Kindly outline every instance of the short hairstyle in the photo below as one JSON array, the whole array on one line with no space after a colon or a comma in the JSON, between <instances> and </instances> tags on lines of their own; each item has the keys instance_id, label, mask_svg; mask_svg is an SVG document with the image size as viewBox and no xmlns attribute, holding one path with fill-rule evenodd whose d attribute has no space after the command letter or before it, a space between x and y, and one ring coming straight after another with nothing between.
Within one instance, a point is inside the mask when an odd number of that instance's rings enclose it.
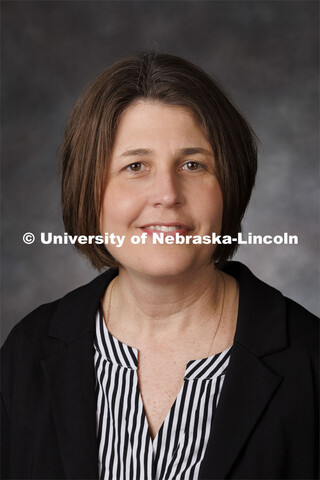
<instances>
[{"instance_id":1,"label":"short hairstyle","mask_svg":"<svg viewBox=\"0 0 320 480\"><path fill-rule=\"evenodd\" d=\"M107 169L120 117L126 108L135 101L140 100L158 101L164 104L187 107L194 115L211 145L215 156L217 175L223 197L223 214L221 235L230 235L233 239L241 230L241 222L250 198L255 179L257 164L257 143L255 134L248 123L219 86L203 70L182 58L164 53L146 52L120 60L102 72L78 100L69 118L61 151L62 181L62 202L63 218L66 230L70 235L96 235L100 233L100 220L102 200L106 183ZM115 267L117 263L104 245L76 243L76 249L89 258L93 266L101 270L108 266ZM224 245L216 245L212 260L220 267L233 255L237 247L236 243Z\"/></svg>"}]
</instances>

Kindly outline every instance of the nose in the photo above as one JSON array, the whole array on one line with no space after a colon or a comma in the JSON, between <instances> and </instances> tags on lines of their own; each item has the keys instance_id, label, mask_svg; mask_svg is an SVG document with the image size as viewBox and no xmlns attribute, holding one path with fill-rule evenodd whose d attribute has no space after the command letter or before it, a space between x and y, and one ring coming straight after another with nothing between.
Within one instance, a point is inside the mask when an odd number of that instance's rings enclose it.
<instances>
[{"instance_id":1,"label":"nose","mask_svg":"<svg viewBox=\"0 0 320 480\"><path fill-rule=\"evenodd\" d=\"M157 207L161 206L169 208L182 205L183 201L183 195L182 188L177 177L176 172L169 170L159 171L154 177L150 190L150 201L153 206Z\"/></svg>"}]
</instances>

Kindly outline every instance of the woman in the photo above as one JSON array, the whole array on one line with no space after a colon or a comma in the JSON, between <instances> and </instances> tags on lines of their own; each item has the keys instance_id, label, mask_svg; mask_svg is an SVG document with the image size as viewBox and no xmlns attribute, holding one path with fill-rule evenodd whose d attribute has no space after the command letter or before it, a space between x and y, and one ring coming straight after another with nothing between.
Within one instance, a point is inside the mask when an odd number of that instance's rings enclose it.
<instances>
[{"instance_id":1,"label":"woman","mask_svg":"<svg viewBox=\"0 0 320 480\"><path fill-rule=\"evenodd\" d=\"M201 70L179 57L149 53L122 60L104 71L79 100L69 120L62 150L62 203L66 230L73 235L116 234L124 243L76 244L98 269L113 267L88 284L57 301L38 308L15 327L3 349L3 382L4 478L134 479L317 478L316 328L318 319L259 280L244 265L227 261L235 251L236 243L198 243L185 241L215 235L236 237L253 187L256 170L256 143L250 127L219 87Z\"/></svg>"}]
</instances>

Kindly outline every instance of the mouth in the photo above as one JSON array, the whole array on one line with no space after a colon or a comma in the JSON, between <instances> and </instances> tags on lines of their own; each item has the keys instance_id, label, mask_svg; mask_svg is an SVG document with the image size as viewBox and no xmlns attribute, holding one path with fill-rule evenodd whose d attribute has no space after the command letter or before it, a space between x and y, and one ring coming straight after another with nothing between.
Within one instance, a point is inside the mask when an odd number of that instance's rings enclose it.
<instances>
[{"instance_id":1,"label":"mouth","mask_svg":"<svg viewBox=\"0 0 320 480\"><path fill-rule=\"evenodd\" d=\"M141 229L151 235L154 233L162 233L165 235L177 235L175 234L186 235L191 229L191 227L187 225L178 223L153 223L155 224L150 224L142 226Z\"/></svg>"}]
</instances>

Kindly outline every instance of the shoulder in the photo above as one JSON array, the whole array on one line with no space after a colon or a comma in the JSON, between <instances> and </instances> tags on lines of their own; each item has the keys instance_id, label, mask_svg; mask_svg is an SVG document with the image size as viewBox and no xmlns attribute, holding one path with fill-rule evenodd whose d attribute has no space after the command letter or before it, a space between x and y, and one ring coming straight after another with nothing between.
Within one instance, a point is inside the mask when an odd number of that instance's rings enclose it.
<instances>
[{"instance_id":1,"label":"shoulder","mask_svg":"<svg viewBox=\"0 0 320 480\"><path fill-rule=\"evenodd\" d=\"M71 291L64 296L52 302L41 305L34 310L25 317L12 329L1 350L2 363L3 369L9 364L17 364L22 355L24 360L33 356L38 358L44 355L50 355L51 351L54 353L59 340L70 341L71 336L66 333L79 332L80 327L85 328L86 325L78 325L82 318L86 318L86 312L88 312L88 316L93 309L95 304L99 303L101 296L110 280L116 273L116 271L110 270L97 277L90 282ZM88 317L88 326L90 320Z\"/></svg>"},{"instance_id":2,"label":"shoulder","mask_svg":"<svg viewBox=\"0 0 320 480\"><path fill-rule=\"evenodd\" d=\"M59 303L61 299L56 300L39 306L28 314L20 321L14 326L9 335L4 345L5 346L9 343L20 343L23 337L29 336L34 337L38 337L47 331L50 323L50 319L56 310Z\"/></svg>"},{"instance_id":3,"label":"shoulder","mask_svg":"<svg viewBox=\"0 0 320 480\"><path fill-rule=\"evenodd\" d=\"M285 306L288 318L294 322L304 320L306 328L316 328L319 324L319 318L314 315L292 299L286 297L278 290L272 286L266 283L254 275L248 267L238 261L227 262L224 271L236 279L240 287L240 294L242 294L242 302L247 305L249 304L256 310L262 309L264 310L269 309L270 305L274 308L280 305L284 305Z\"/></svg>"},{"instance_id":4,"label":"shoulder","mask_svg":"<svg viewBox=\"0 0 320 480\"><path fill-rule=\"evenodd\" d=\"M283 351L288 347L292 351L299 347L309 353L318 351L319 319L296 302L283 296L281 292L257 278L246 266L238 262L228 262L224 271L235 277L238 282L240 291L239 302L238 325L235 339L249 350L258 356L281 350Z\"/></svg>"},{"instance_id":5,"label":"shoulder","mask_svg":"<svg viewBox=\"0 0 320 480\"><path fill-rule=\"evenodd\" d=\"M59 304L60 300L41 305L25 317L12 329L1 350L2 364L2 368L6 367L7 363L17 363L19 359L25 350L27 354L35 344L39 348L42 343L42 340L47 336L50 326L52 317Z\"/></svg>"}]
</instances>

